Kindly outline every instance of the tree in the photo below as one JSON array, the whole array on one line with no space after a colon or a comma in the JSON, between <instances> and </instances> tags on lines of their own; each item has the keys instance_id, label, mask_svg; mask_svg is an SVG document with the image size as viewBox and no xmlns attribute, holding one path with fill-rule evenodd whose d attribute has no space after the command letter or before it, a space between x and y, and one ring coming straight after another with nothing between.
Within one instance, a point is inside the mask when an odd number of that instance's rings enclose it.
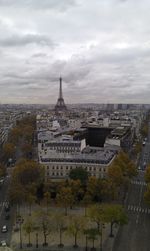
<instances>
[{"instance_id":1,"label":"tree","mask_svg":"<svg viewBox=\"0 0 150 251\"><path fill-rule=\"evenodd\" d=\"M140 131L141 134L144 138L147 137L148 133L148 123L145 121L142 125Z\"/></svg>"},{"instance_id":2,"label":"tree","mask_svg":"<svg viewBox=\"0 0 150 251\"><path fill-rule=\"evenodd\" d=\"M111 165L108 169L108 178L113 185L115 185L112 187L116 189L115 193L118 197L120 195L123 197L125 194L131 179L137 174L137 170L135 164L130 160L128 155L126 153L122 152L120 152Z\"/></svg>"},{"instance_id":3,"label":"tree","mask_svg":"<svg viewBox=\"0 0 150 251\"><path fill-rule=\"evenodd\" d=\"M64 214L59 213L55 213L54 218L54 222L56 226L56 229L59 233L59 243L58 247L62 247L64 246L62 242L62 236L63 232L67 229L67 220L66 216L62 215Z\"/></svg>"},{"instance_id":4,"label":"tree","mask_svg":"<svg viewBox=\"0 0 150 251\"><path fill-rule=\"evenodd\" d=\"M29 192L27 192L26 197L25 199L29 206L29 216L31 216L31 208L32 204L36 201L35 190L33 193L33 189L29 191L28 189Z\"/></svg>"},{"instance_id":5,"label":"tree","mask_svg":"<svg viewBox=\"0 0 150 251\"><path fill-rule=\"evenodd\" d=\"M141 142L137 142L135 145L134 149L134 153L137 155L138 154L142 151L142 143Z\"/></svg>"},{"instance_id":6,"label":"tree","mask_svg":"<svg viewBox=\"0 0 150 251\"><path fill-rule=\"evenodd\" d=\"M86 221L85 217L79 216L75 215L77 216L70 216L70 219L68 227L68 231L70 235L74 236L74 247L78 247L77 240L77 238L79 234L80 233L84 231L84 227L86 223Z\"/></svg>"},{"instance_id":7,"label":"tree","mask_svg":"<svg viewBox=\"0 0 150 251\"><path fill-rule=\"evenodd\" d=\"M24 156L27 158L30 158L32 153L32 145L28 143L24 143L21 148L22 151Z\"/></svg>"},{"instance_id":8,"label":"tree","mask_svg":"<svg viewBox=\"0 0 150 251\"><path fill-rule=\"evenodd\" d=\"M10 188L10 194L14 203L16 202L16 199L19 200L19 206L20 204L20 200L26 201L29 205L29 216L31 213L31 207L32 203L36 200L36 196L37 188L44 178L44 170L42 166L36 162L34 161L25 160L21 160L15 167L13 170L12 175L11 183ZM16 191L16 195L15 195L13 191ZM19 188L19 190L17 191L15 190ZM17 199L16 197L17 195Z\"/></svg>"},{"instance_id":9,"label":"tree","mask_svg":"<svg viewBox=\"0 0 150 251\"><path fill-rule=\"evenodd\" d=\"M131 159L130 161L130 159L127 153L126 153L122 151L121 151L117 157L115 158L114 163L114 164L119 166L121 168L123 175L124 176L128 177L130 179L137 175L137 170L135 165Z\"/></svg>"},{"instance_id":10,"label":"tree","mask_svg":"<svg viewBox=\"0 0 150 251\"><path fill-rule=\"evenodd\" d=\"M20 214L20 206L25 200L26 196L26 192L24 188L24 186L23 188L20 184L16 183L11 184L13 183L11 183L9 190L9 198L11 202L12 203L17 205L16 210L17 210L18 207L18 211L16 211L16 216L18 214Z\"/></svg>"},{"instance_id":11,"label":"tree","mask_svg":"<svg viewBox=\"0 0 150 251\"><path fill-rule=\"evenodd\" d=\"M90 195L87 193L86 192L81 203L84 207L85 209L85 216L87 216L87 206L91 204L92 203L92 199L91 195Z\"/></svg>"},{"instance_id":12,"label":"tree","mask_svg":"<svg viewBox=\"0 0 150 251\"><path fill-rule=\"evenodd\" d=\"M47 190L44 194L44 199L46 202L46 208L48 214L48 206L51 200L51 193L48 191Z\"/></svg>"},{"instance_id":13,"label":"tree","mask_svg":"<svg viewBox=\"0 0 150 251\"><path fill-rule=\"evenodd\" d=\"M106 221L110 223L110 237L113 237L113 225L116 224L122 225L127 223L127 216L125 212L125 211L121 205L113 204L109 204L111 205L105 205L105 215Z\"/></svg>"},{"instance_id":14,"label":"tree","mask_svg":"<svg viewBox=\"0 0 150 251\"><path fill-rule=\"evenodd\" d=\"M75 180L80 180L81 184L85 185L88 179L89 174L88 173L86 170L81 167L74 169L71 170L69 174L69 178Z\"/></svg>"},{"instance_id":15,"label":"tree","mask_svg":"<svg viewBox=\"0 0 150 251\"><path fill-rule=\"evenodd\" d=\"M145 181L148 183L150 183L150 167L149 165L146 169L145 174Z\"/></svg>"},{"instance_id":16,"label":"tree","mask_svg":"<svg viewBox=\"0 0 150 251\"><path fill-rule=\"evenodd\" d=\"M92 205L91 207L89 207L88 211L88 215L92 222L95 222L97 226L98 231L100 232L100 228L101 224L105 223L106 221L105 207L104 204L96 204Z\"/></svg>"},{"instance_id":17,"label":"tree","mask_svg":"<svg viewBox=\"0 0 150 251\"><path fill-rule=\"evenodd\" d=\"M1 162L0 164L0 178L5 176L6 174L6 168Z\"/></svg>"},{"instance_id":18,"label":"tree","mask_svg":"<svg viewBox=\"0 0 150 251\"><path fill-rule=\"evenodd\" d=\"M28 124L29 125L25 125L23 129L24 134L24 138L26 142L30 144L32 141L34 131L34 127L33 126Z\"/></svg>"},{"instance_id":19,"label":"tree","mask_svg":"<svg viewBox=\"0 0 150 251\"><path fill-rule=\"evenodd\" d=\"M72 207L72 206L74 202L74 197L72 193L72 191L70 187L62 187L60 191L58 193L56 198L57 202L57 203L65 208L65 213L66 217L68 213L68 207Z\"/></svg>"},{"instance_id":20,"label":"tree","mask_svg":"<svg viewBox=\"0 0 150 251\"><path fill-rule=\"evenodd\" d=\"M36 128L36 117L34 116L28 116L21 119L16 122L16 127L13 128L10 133L9 138L10 142L14 143L16 146L19 143L27 143L31 144L33 140L34 131Z\"/></svg>"},{"instance_id":21,"label":"tree","mask_svg":"<svg viewBox=\"0 0 150 251\"><path fill-rule=\"evenodd\" d=\"M17 126L13 128L12 129L9 136L10 142L11 142L16 145L18 144L19 140L22 135L22 133L21 129Z\"/></svg>"},{"instance_id":22,"label":"tree","mask_svg":"<svg viewBox=\"0 0 150 251\"><path fill-rule=\"evenodd\" d=\"M147 183L147 188L144 194L144 199L147 204L150 205L150 167L149 165L146 169L145 176L145 180Z\"/></svg>"},{"instance_id":23,"label":"tree","mask_svg":"<svg viewBox=\"0 0 150 251\"><path fill-rule=\"evenodd\" d=\"M82 198L83 194L83 190L81 186L81 181L79 180L70 180L66 183L67 187L71 188L72 194L74 198L74 203L76 203Z\"/></svg>"},{"instance_id":24,"label":"tree","mask_svg":"<svg viewBox=\"0 0 150 251\"><path fill-rule=\"evenodd\" d=\"M118 189L117 189L116 185L113 181L112 179L106 178L108 179L103 179L102 182L102 191L101 189L102 197L102 201L111 201L117 198Z\"/></svg>"},{"instance_id":25,"label":"tree","mask_svg":"<svg viewBox=\"0 0 150 251\"><path fill-rule=\"evenodd\" d=\"M108 176L110 180L114 183L116 187L120 187L123 183L124 179L121 167L119 165L115 165L115 163L111 165L108 169Z\"/></svg>"},{"instance_id":26,"label":"tree","mask_svg":"<svg viewBox=\"0 0 150 251\"><path fill-rule=\"evenodd\" d=\"M91 197L92 201L99 202L102 200L102 192L101 194L102 188L102 180L100 179L96 179L98 178L92 176L90 177L89 178L87 184L87 189L86 187L87 193L90 197Z\"/></svg>"},{"instance_id":27,"label":"tree","mask_svg":"<svg viewBox=\"0 0 150 251\"><path fill-rule=\"evenodd\" d=\"M47 214L46 214L44 210L39 210L41 211L37 211L35 214L35 219L37 220L38 224L38 228L41 232L42 231L44 239L43 246L47 246L48 245L47 240L48 234L49 236L52 231L53 229L54 231L53 219L51 213Z\"/></svg>"},{"instance_id":28,"label":"tree","mask_svg":"<svg viewBox=\"0 0 150 251\"><path fill-rule=\"evenodd\" d=\"M85 231L85 235L86 234L88 239L91 240L92 240L92 249L90 249L94 251L95 249L95 248L94 244L96 239L97 239L97 235L99 235L99 233L98 229L92 228L88 229Z\"/></svg>"},{"instance_id":29,"label":"tree","mask_svg":"<svg viewBox=\"0 0 150 251\"><path fill-rule=\"evenodd\" d=\"M144 194L144 198L145 202L149 205L147 206L150 206L150 183L148 183L147 188Z\"/></svg>"},{"instance_id":30,"label":"tree","mask_svg":"<svg viewBox=\"0 0 150 251\"><path fill-rule=\"evenodd\" d=\"M17 163L17 164L13 170L12 177L13 182L19 183L23 186L25 187L30 185L35 184L37 185L43 181L44 177L44 167L42 166L38 163L32 160L30 160L22 159L21 161Z\"/></svg>"},{"instance_id":31,"label":"tree","mask_svg":"<svg viewBox=\"0 0 150 251\"><path fill-rule=\"evenodd\" d=\"M10 159L8 158L13 158L15 151L15 145L12 143L6 143L3 147L3 158L6 160Z\"/></svg>"},{"instance_id":32,"label":"tree","mask_svg":"<svg viewBox=\"0 0 150 251\"><path fill-rule=\"evenodd\" d=\"M35 223L34 222L32 218L31 220L31 217L27 219L23 226L23 228L25 232L28 236L28 242L27 246L30 247L32 246L31 242L31 238L29 237L31 237L31 233L34 232L34 227Z\"/></svg>"}]
</instances>

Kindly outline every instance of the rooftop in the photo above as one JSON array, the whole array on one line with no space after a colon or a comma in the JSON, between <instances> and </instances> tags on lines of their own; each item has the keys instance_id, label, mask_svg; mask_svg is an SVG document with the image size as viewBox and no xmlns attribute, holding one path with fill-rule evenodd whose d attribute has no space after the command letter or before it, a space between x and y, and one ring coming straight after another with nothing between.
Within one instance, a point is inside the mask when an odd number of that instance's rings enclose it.
<instances>
[{"instance_id":1,"label":"rooftop","mask_svg":"<svg viewBox=\"0 0 150 251\"><path fill-rule=\"evenodd\" d=\"M45 154L46 155L41 157L41 162L65 162L82 163L86 163L105 164L109 164L109 162L113 159L117 152L116 150L106 150L103 148L91 147L87 147L80 153L72 153L74 154L67 153Z\"/></svg>"}]
</instances>

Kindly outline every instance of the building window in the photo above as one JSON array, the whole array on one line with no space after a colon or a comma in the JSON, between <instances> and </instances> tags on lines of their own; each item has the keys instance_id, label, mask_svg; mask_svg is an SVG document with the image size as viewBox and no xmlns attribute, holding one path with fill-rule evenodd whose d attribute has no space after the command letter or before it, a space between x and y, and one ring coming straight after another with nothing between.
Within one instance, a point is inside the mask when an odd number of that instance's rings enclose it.
<instances>
[{"instance_id":1,"label":"building window","mask_svg":"<svg viewBox=\"0 0 150 251\"><path fill-rule=\"evenodd\" d=\"M66 166L67 171L68 170L68 166Z\"/></svg>"},{"instance_id":2,"label":"building window","mask_svg":"<svg viewBox=\"0 0 150 251\"><path fill-rule=\"evenodd\" d=\"M63 169L62 165L61 168L62 169Z\"/></svg>"},{"instance_id":3,"label":"building window","mask_svg":"<svg viewBox=\"0 0 150 251\"><path fill-rule=\"evenodd\" d=\"M61 171L61 176L63 176L63 173Z\"/></svg>"},{"instance_id":4,"label":"building window","mask_svg":"<svg viewBox=\"0 0 150 251\"><path fill-rule=\"evenodd\" d=\"M47 166L47 169L49 169L49 166Z\"/></svg>"},{"instance_id":5,"label":"building window","mask_svg":"<svg viewBox=\"0 0 150 251\"><path fill-rule=\"evenodd\" d=\"M54 166L52 168L54 171Z\"/></svg>"},{"instance_id":6,"label":"building window","mask_svg":"<svg viewBox=\"0 0 150 251\"><path fill-rule=\"evenodd\" d=\"M56 175L59 176L59 175L58 171Z\"/></svg>"},{"instance_id":7,"label":"building window","mask_svg":"<svg viewBox=\"0 0 150 251\"><path fill-rule=\"evenodd\" d=\"M52 176L54 176L55 175L53 171Z\"/></svg>"}]
</instances>

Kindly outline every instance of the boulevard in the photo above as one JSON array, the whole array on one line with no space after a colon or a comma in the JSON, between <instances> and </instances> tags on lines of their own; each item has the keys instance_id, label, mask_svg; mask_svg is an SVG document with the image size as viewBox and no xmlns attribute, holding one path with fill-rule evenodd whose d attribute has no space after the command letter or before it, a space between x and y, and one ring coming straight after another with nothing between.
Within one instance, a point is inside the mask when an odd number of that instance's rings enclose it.
<instances>
[{"instance_id":1,"label":"boulevard","mask_svg":"<svg viewBox=\"0 0 150 251\"><path fill-rule=\"evenodd\" d=\"M150 122L149 125L149 132L147 140L145 144L143 147L140 160L138 169L140 169L138 172L138 176L131 183L127 196L125 203L125 207L128 214L128 218L129 220L127 225L120 227L114 243L113 250L114 251L149 251L150 249L150 239L149 235L150 231L150 208L145 204L144 199L144 193L146 189L146 184L144 178L145 171L145 167L149 164L150 160Z\"/></svg>"},{"instance_id":2,"label":"boulevard","mask_svg":"<svg viewBox=\"0 0 150 251\"><path fill-rule=\"evenodd\" d=\"M10 207L10 210L6 212L5 209L6 204L7 206L8 200L8 195L9 179L10 179L9 176L7 176L4 181L4 183L1 188L0 191L0 241L5 240L8 245L10 244L12 228L13 220L13 216L12 218L13 213L13 209L14 208ZM5 233L2 233L2 228L5 224L9 230ZM6 215L9 215L10 217L9 219L5 219Z\"/></svg>"},{"instance_id":3,"label":"boulevard","mask_svg":"<svg viewBox=\"0 0 150 251\"><path fill-rule=\"evenodd\" d=\"M113 249L113 251L149 251L150 243L149 233L150 229L150 210L146 204L145 205L143 197L146 187L142 182L140 186L137 182L137 184L131 184L131 186L129 190L128 197L126 204L126 209L128 213L128 215L129 221L127 225L120 227L119 231L116 238ZM143 178L143 174L140 173L138 177L140 181L143 182Z\"/></svg>"}]
</instances>

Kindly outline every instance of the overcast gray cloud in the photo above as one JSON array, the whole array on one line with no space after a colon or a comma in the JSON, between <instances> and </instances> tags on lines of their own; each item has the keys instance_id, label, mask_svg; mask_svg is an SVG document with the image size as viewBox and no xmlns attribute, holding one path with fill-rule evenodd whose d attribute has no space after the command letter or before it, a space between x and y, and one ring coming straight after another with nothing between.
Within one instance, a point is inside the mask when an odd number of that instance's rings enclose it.
<instances>
[{"instance_id":1,"label":"overcast gray cloud","mask_svg":"<svg viewBox=\"0 0 150 251\"><path fill-rule=\"evenodd\" d=\"M57 0L0 0L0 5L2 6L17 7L22 8L26 7L30 8L43 9L51 8L50 9L56 8L60 10L65 10L69 7L75 4L76 3L75 0L61 0L63 1Z\"/></svg>"},{"instance_id":2,"label":"overcast gray cloud","mask_svg":"<svg viewBox=\"0 0 150 251\"><path fill-rule=\"evenodd\" d=\"M4 38L0 38L0 46L7 47L19 46L23 46L34 43L37 44L44 46L45 45L52 47L54 46L54 43L46 36L39 34L27 34L23 35L15 34L14 35Z\"/></svg>"},{"instance_id":3,"label":"overcast gray cloud","mask_svg":"<svg viewBox=\"0 0 150 251\"><path fill-rule=\"evenodd\" d=\"M150 17L149 13L150 5L150 0L60 0L0 0L0 54L1 58L0 65L0 102L19 103L55 103L58 95L58 81L60 74L63 78L63 92L66 103L102 102L106 103L115 102L149 103L150 85L150 75L149 71L150 59Z\"/></svg>"}]
</instances>

